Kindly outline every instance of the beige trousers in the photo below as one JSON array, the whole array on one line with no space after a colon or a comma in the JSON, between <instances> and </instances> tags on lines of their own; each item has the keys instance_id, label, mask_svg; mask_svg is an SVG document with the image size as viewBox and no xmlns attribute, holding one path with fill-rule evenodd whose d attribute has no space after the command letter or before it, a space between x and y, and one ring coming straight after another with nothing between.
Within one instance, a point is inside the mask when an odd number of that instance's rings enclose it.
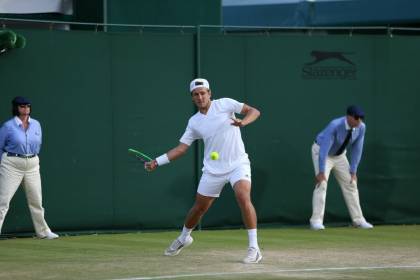
<instances>
[{"instance_id":1,"label":"beige trousers","mask_svg":"<svg viewBox=\"0 0 420 280\"><path fill-rule=\"evenodd\" d=\"M16 157L9 157L3 152L0 165L0 233L2 228L5 217L9 209L9 205L12 198L21 184L24 189L36 234L42 238L50 230L44 218L44 209L42 206L42 196L39 160L38 156L27 159Z\"/></svg>"},{"instance_id":2,"label":"beige trousers","mask_svg":"<svg viewBox=\"0 0 420 280\"><path fill-rule=\"evenodd\" d=\"M327 156L325 174L327 181L324 181L316 185L313 192L312 207L312 216L310 220L311 224L323 224L325 209L327 185L328 180L331 170L332 170L341 188L351 219L355 224L359 224L365 220L363 216L359 200L359 195L356 181L351 181L350 166L345 152L338 156ZM312 147L312 158L316 176L319 172L319 150L320 148L318 144L314 143Z\"/></svg>"}]
</instances>

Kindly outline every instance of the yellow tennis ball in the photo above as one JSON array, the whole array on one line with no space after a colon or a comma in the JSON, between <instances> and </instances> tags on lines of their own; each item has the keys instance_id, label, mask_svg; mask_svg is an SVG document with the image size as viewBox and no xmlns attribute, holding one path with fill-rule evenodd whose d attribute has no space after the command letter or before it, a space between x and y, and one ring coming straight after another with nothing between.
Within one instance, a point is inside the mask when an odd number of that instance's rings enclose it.
<instances>
[{"instance_id":1,"label":"yellow tennis ball","mask_svg":"<svg viewBox=\"0 0 420 280\"><path fill-rule=\"evenodd\" d=\"M216 151L210 153L210 158L213 160L218 160L219 159L219 155L218 152L214 152Z\"/></svg>"}]
</instances>

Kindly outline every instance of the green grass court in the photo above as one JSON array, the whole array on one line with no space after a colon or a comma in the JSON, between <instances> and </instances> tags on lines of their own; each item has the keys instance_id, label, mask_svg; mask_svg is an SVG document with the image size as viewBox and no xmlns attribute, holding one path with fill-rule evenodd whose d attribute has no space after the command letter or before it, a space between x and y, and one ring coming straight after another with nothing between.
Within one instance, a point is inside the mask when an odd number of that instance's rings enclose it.
<instances>
[{"instance_id":1,"label":"green grass court","mask_svg":"<svg viewBox=\"0 0 420 280\"><path fill-rule=\"evenodd\" d=\"M247 235L245 230L225 230L197 231L193 233L194 243L175 257L163 257L163 251L178 234L178 231L145 233L104 234L94 235L64 236L57 240L42 240L31 238L21 238L0 240L0 279L131 279L314 279L420 279L420 226L377 226L372 230L364 230L347 227L328 228L324 231L311 231L306 228L259 229L259 238L264 258L262 264L246 265L241 263L247 249Z\"/></svg>"}]
</instances>

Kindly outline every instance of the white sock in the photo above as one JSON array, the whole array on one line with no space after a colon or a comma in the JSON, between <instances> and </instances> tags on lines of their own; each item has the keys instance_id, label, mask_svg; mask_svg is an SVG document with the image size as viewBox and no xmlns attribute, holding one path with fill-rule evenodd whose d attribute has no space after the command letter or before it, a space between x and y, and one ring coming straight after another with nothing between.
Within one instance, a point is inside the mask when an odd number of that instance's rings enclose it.
<instances>
[{"instance_id":1,"label":"white sock","mask_svg":"<svg viewBox=\"0 0 420 280\"><path fill-rule=\"evenodd\" d=\"M249 243L249 247L253 247L257 249L259 249L257 238L257 229L249 229L248 231Z\"/></svg>"},{"instance_id":2,"label":"white sock","mask_svg":"<svg viewBox=\"0 0 420 280\"><path fill-rule=\"evenodd\" d=\"M188 236L190 236L193 229L194 228L189 229L185 227L185 224L182 231L182 232L179 238L182 241L180 242L184 242Z\"/></svg>"}]
</instances>

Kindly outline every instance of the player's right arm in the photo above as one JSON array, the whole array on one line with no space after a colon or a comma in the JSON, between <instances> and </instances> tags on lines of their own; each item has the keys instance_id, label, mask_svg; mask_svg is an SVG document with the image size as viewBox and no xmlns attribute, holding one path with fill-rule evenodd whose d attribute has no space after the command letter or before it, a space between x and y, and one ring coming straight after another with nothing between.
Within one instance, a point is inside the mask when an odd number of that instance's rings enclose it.
<instances>
[{"instance_id":1,"label":"player's right arm","mask_svg":"<svg viewBox=\"0 0 420 280\"><path fill-rule=\"evenodd\" d=\"M184 155L187 151L189 147L189 145L182 143L180 143L180 144L167 152L166 155L169 161L171 161L175 160ZM145 169L148 171L152 171L156 169L159 165L157 160L155 159L151 160L153 161L147 162L145 164Z\"/></svg>"},{"instance_id":2,"label":"player's right arm","mask_svg":"<svg viewBox=\"0 0 420 280\"><path fill-rule=\"evenodd\" d=\"M189 145L182 143L179 144L179 145L167 152L168 158L171 161L175 160L184 155L187 151L189 147Z\"/></svg>"},{"instance_id":3,"label":"player's right arm","mask_svg":"<svg viewBox=\"0 0 420 280\"><path fill-rule=\"evenodd\" d=\"M159 166L166 164L172 161L177 159L185 154L190 146L195 140L199 139L199 137L193 128L192 122L190 118L186 129L180 140L179 145L170 150L166 153L149 162L145 163L145 169L149 171L153 171Z\"/></svg>"}]
</instances>

